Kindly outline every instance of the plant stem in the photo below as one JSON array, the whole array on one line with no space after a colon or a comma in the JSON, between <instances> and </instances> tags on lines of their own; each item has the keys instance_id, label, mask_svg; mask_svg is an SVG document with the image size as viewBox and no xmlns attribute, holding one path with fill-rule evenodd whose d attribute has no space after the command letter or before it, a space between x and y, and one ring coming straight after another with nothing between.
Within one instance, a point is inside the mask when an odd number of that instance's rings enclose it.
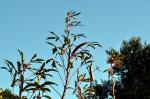
<instances>
[{"instance_id":1,"label":"plant stem","mask_svg":"<svg viewBox=\"0 0 150 99\"><path fill-rule=\"evenodd\" d=\"M70 72L70 67L68 67L67 70L66 80L64 88L63 94L61 98L61 99L65 99L63 98L65 97L68 85L69 76Z\"/></svg>"},{"instance_id":2,"label":"plant stem","mask_svg":"<svg viewBox=\"0 0 150 99\"><path fill-rule=\"evenodd\" d=\"M113 75L113 71L111 75L112 81L112 89L113 99L116 99L115 92L115 81ZM112 63L111 65L111 69L113 69Z\"/></svg>"},{"instance_id":3,"label":"plant stem","mask_svg":"<svg viewBox=\"0 0 150 99\"><path fill-rule=\"evenodd\" d=\"M22 93L19 85L19 99L21 99L22 95Z\"/></svg>"}]
</instances>

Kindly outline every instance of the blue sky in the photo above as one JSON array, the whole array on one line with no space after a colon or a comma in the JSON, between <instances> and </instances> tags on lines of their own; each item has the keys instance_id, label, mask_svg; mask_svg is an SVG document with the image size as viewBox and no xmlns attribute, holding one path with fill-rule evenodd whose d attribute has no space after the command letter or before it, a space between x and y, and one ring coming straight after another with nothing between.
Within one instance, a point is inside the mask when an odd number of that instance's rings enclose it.
<instances>
[{"instance_id":1,"label":"blue sky","mask_svg":"<svg viewBox=\"0 0 150 99\"><path fill-rule=\"evenodd\" d=\"M122 40L127 40L133 36L140 36L143 41L150 42L150 11L150 0L0 0L0 47L1 45L0 52L0 62L1 66L5 66L3 60L4 58L12 60L14 63L18 58L19 56L16 49L21 49L26 54L27 58L32 56L35 53L44 58L50 57L50 50L49 46L45 43L45 39L48 35L48 31L53 31L59 34L63 33L64 29L64 18L67 11L72 10L82 12L79 18L85 26L76 28L79 33L85 33L88 37L86 40L99 42L104 48L99 48L93 52L96 60L96 64L100 65L102 69L107 68L106 60L106 56L105 50L111 47L118 49L120 47ZM5 88L10 88L9 75L4 71L0 71L0 87ZM106 78L105 74L100 73L97 75L97 79Z\"/></svg>"}]
</instances>

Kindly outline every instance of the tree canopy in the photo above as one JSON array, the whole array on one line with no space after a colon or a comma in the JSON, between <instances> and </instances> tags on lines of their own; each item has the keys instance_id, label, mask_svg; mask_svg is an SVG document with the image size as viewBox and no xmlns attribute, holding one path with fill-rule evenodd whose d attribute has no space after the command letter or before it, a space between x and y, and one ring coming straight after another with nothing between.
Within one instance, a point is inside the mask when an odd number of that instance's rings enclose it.
<instances>
[{"instance_id":1,"label":"tree canopy","mask_svg":"<svg viewBox=\"0 0 150 99\"><path fill-rule=\"evenodd\" d=\"M132 38L126 41L124 40L121 46L119 51L115 51L120 54L124 56L124 60L121 68L117 69L115 67L114 72L119 78L115 86L115 92L117 99L149 99L150 97L150 85L149 87L150 79L150 66L149 68L150 60L150 44L146 44L146 43L143 44L140 38L141 37L132 37ZM111 85L107 84L107 88L105 84L111 81L107 80L103 85L97 85L95 88L97 94L98 92L98 96L102 96L101 91L103 94L104 90L108 90L104 96L113 95L109 92L111 92ZM112 50L108 50L109 53ZM103 98L98 98L101 99L105 99Z\"/></svg>"}]
</instances>

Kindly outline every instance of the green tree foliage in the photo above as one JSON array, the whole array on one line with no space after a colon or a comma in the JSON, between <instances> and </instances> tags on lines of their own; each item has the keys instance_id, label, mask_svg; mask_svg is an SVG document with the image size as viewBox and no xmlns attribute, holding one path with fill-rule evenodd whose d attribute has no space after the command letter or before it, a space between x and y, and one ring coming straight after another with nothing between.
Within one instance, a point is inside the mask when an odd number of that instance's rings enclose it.
<instances>
[{"instance_id":1,"label":"green tree foliage","mask_svg":"<svg viewBox=\"0 0 150 99\"><path fill-rule=\"evenodd\" d=\"M122 65L120 68L114 68L114 70L113 72L117 74L119 78L117 82L116 80L115 90L115 94L117 99L150 99L150 85L149 87L150 79L150 66L149 68L150 60L150 44L142 44L141 39L138 37L132 37L131 39L127 41L123 41L121 48L120 46L120 50L121 51L115 52L125 57ZM101 96L102 94L99 92L102 92L105 90L109 90L107 91L107 95L112 96L114 95L111 92L111 85L107 84L108 87L104 87L107 85L103 84L100 89L98 84L95 88L96 89L96 93L99 93L97 96ZM102 91L101 90L101 89L105 89ZM110 82L109 80L106 82ZM110 52L109 50L108 52Z\"/></svg>"},{"instance_id":2,"label":"green tree foliage","mask_svg":"<svg viewBox=\"0 0 150 99\"><path fill-rule=\"evenodd\" d=\"M141 39L138 37L134 37L127 41L123 41L122 45L120 49L120 53L123 55L125 55L125 58L124 63L120 71L118 72L121 77L122 86L121 88L120 97L119 99L123 98L122 97L126 98L139 99L149 99L150 97L150 85L149 87L150 79L150 66L149 68L150 62L150 44L142 44Z\"/></svg>"}]
</instances>

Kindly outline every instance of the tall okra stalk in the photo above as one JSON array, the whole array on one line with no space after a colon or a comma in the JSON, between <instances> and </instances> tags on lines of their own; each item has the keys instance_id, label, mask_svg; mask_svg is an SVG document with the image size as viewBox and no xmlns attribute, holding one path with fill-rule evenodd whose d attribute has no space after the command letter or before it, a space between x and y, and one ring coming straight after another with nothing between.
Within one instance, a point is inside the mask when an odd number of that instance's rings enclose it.
<instances>
[{"instance_id":1,"label":"tall okra stalk","mask_svg":"<svg viewBox=\"0 0 150 99\"><path fill-rule=\"evenodd\" d=\"M54 57L53 59L52 57L52 65L57 71L59 77L63 85L63 89L62 94L58 91L55 89L54 89L59 95L61 99L64 99L67 93L68 88L70 88L70 82L75 74L77 74L77 71L80 70L81 66L82 68L84 64L85 65L87 66L93 62L93 57L90 52L89 47L95 48L95 46L99 46L102 47L96 42L84 42L78 43L76 42L80 39L78 38L85 37L83 38L87 37L83 34L74 34L72 30L71 32L72 28L73 28L77 26L81 26L81 22L77 20L77 16L81 14L74 11L69 11L65 19L65 27L64 31L65 33L60 36L59 36L55 33L54 32L50 32L50 36L47 38L48 42L47 43L52 46L52 50ZM79 66L75 66L75 62L77 61L81 64ZM64 76L62 76L62 71L60 71L60 67L62 70L63 68ZM71 88L74 89L75 91L75 88ZM85 66L84 68L86 68Z\"/></svg>"}]
</instances>

